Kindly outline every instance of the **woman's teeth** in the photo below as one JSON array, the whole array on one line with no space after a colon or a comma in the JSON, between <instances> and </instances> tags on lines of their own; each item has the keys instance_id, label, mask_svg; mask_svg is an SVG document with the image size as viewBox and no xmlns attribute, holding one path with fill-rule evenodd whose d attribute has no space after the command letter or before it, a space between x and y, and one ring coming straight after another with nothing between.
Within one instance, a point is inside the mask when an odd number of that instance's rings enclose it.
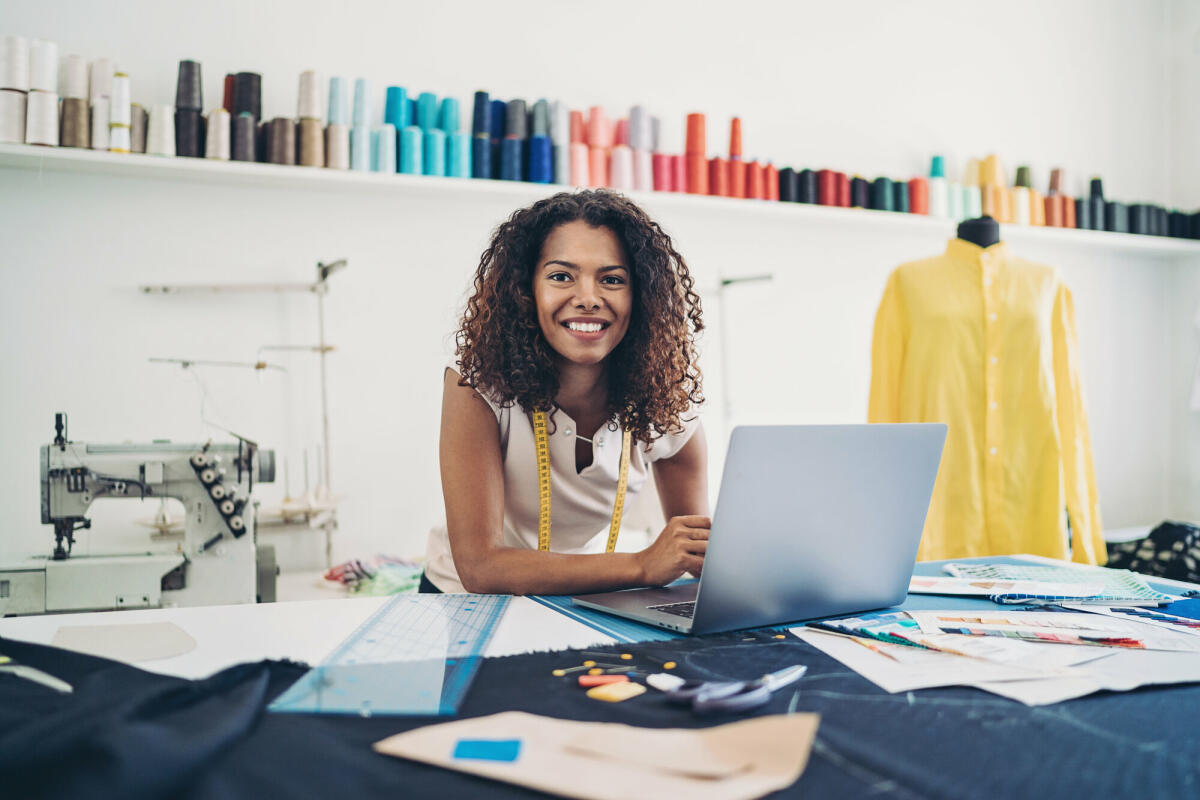
<instances>
[{"instance_id":1,"label":"woman's teeth","mask_svg":"<svg viewBox=\"0 0 1200 800\"><path fill-rule=\"evenodd\" d=\"M603 329L603 325L597 322L595 323L568 322L566 325L570 330L580 332L598 332Z\"/></svg>"}]
</instances>

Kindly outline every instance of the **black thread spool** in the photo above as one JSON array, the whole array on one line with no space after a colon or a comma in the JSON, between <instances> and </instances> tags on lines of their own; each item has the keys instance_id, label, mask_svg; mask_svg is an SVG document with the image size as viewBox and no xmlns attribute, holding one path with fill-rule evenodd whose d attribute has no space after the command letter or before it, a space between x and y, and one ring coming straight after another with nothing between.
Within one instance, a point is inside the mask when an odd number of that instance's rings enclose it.
<instances>
[{"instance_id":1,"label":"black thread spool","mask_svg":"<svg viewBox=\"0 0 1200 800\"><path fill-rule=\"evenodd\" d=\"M231 138L231 159L235 161L257 161L257 128L255 118L248 112L243 112L234 117L232 121Z\"/></svg>"},{"instance_id":2,"label":"black thread spool","mask_svg":"<svg viewBox=\"0 0 1200 800\"><path fill-rule=\"evenodd\" d=\"M1129 224L1128 209L1124 204L1117 201L1109 201L1105 203L1105 230L1112 232L1117 232L1124 233L1129 231Z\"/></svg>"},{"instance_id":3,"label":"black thread spool","mask_svg":"<svg viewBox=\"0 0 1200 800\"><path fill-rule=\"evenodd\" d=\"M852 207L867 208L871 208L870 195L870 185L864 178L856 176L850 181L850 198Z\"/></svg>"},{"instance_id":4,"label":"black thread spool","mask_svg":"<svg viewBox=\"0 0 1200 800\"><path fill-rule=\"evenodd\" d=\"M201 66L198 62L190 60L180 60L178 70L175 108L201 111L203 107L203 101L201 71Z\"/></svg>"},{"instance_id":5,"label":"black thread spool","mask_svg":"<svg viewBox=\"0 0 1200 800\"><path fill-rule=\"evenodd\" d=\"M198 158L203 157L204 153L202 137L202 116L199 109L177 108L175 112L175 126L176 156L181 157L189 157Z\"/></svg>"},{"instance_id":6,"label":"black thread spool","mask_svg":"<svg viewBox=\"0 0 1200 800\"><path fill-rule=\"evenodd\" d=\"M815 204L818 202L818 183L816 173L809 169L803 169L798 174L799 190L798 203Z\"/></svg>"},{"instance_id":7,"label":"black thread spool","mask_svg":"<svg viewBox=\"0 0 1200 800\"><path fill-rule=\"evenodd\" d=\"M261 119L261 74L249 72L240 72L235 75L232 113L235 119L243 112L250 113L256 123Z\"/></svg>"},{"instance_id":8,"label":"black thread spool","mask_svg":"<svg viewBox=\"0 0 1200 800\"><path fill-rule=\"evenodd\" d=\"M799 176L792 167L784 167L779 174L779 198L781 202L799 202L800 194L800 185Z\"/></svg>"}]
</instances>

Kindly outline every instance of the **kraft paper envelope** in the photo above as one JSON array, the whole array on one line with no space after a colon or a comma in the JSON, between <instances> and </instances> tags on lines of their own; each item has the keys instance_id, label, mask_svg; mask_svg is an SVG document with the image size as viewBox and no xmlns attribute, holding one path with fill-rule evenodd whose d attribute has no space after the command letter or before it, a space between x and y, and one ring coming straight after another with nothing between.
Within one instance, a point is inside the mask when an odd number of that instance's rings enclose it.
<instances>
[{"instance_id":1,"label":"kraft paper envelope","mask_svg":"<svg viewBox=\"0 0 1200 800\"><path fill-rule=\"evenodd\" d=\"M790 786L804 772L819 721L818 715L803 713L767 716L701 729L650 729L621 724L571 721L518 712L503 713L433 725L392 736L373 745L377 752L418 761L568 797L603 800L615 797L652 800L682 796L694 800L737 800L756 797ZM452 758L458 740L521 739L520 755L512 762Z\"/></svg>"}]
</instances>

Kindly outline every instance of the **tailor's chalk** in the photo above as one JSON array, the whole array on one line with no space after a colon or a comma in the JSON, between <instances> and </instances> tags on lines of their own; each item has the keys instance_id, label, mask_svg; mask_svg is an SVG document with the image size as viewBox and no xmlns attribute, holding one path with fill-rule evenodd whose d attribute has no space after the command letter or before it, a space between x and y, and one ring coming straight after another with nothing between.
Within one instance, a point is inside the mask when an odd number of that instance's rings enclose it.
<instances>
[{"instance_id":1,"label":"tailor's chalk","mask_svg":"<svg viewBox=\"0 0 1200 800\"><path fill-rule=\"evenodd\" d=\"M799 189L799 202L807 204L818 204L818 177L816 173L810 169L805 168L798 173Z\"/></svg>"},{"instance_id":2,"label":"tailor's chalk","mask_svg":"<svg viewBox=\"0 0 1200 800\"><path fill-rule=\"evenodd\" d=\"M447 135L446 175L450 177L469 178L472 174L472 137L464 131Z\"/></svg>"},{"instance_id":3,"label":"tailor's chalk","mask_svg":"<svg viewBox=\"0 0 1200 800\"><path fill-rule=\"evenodd\" d=\"M927 215L929 212L929 189L927 180L922 177L916 177L908 180L909 213Z\"/></svg>"},{"instance_id":4,"label":"tailor's chalk","mask_svg":"<svg viewBox=\"0 0 1200 800\"><path fill-rule=\"evenodd\" d=\"M424 175L441 177L446 175L446 132L437 127L424 130L422 161Z\"/></svg>"},{"instance_id":5,"label":"tailor's chalk","mask_svg":"<svg viewBox=\"0 0 1200 800\"><path fill-rule=\"evenodd\" d=\"M364 78L357 78L355 84L353 111L353 123L356 127L364 125L369 132L372 119L371 82ZM352 132L352 163L353 161L353 149L354 135Z\"/></svg>"},{"instance_id":6,"label":"tailor's chalk","mask_svg":"<svg viewBox=\"0 0 1200 800\"><path fill-rule=\"evenodd\" d=\"M652 687L663 692L668 692L679 687L683 686L686 682L683 678L665 673L655 673L646 677L646 683Z\"/></svg>"},{"instance_id":7,"label":"tailor's chalk","mask_svg":"<svg viewBox=\"0 0 1200 800\"><path fill-rule=\"evenodd\" d=\"M525 140L513 137L506 137L501 144L501 163L500 180L520 181L524 180L524 154Z\"/></svg>"},{"instance_id":8,"label":"tailor's chalk","mask_svg":"<svg viewBox=\"0 0 1200 800\"><path fill-rule=\"evenodd\" d=\"M886 177L879 177L873 181L871 187L870 208L883 211L895 211L894 185L892 180Z\"/></svg>"},{"instance_id":9,"label":"tailor's chalk","mask_svg":"<svg viewBox=\"0 0 1200 800\"><path fill-rule=\"evenodd\" d=\"M623 683L629 681L629 676L622 674L613 674L591 675L584 675L578 676L578 684L582 687L588 688L616 683Z\"/></svg>"},{"instance_id":10,"label":"tailor's chalk","mask_svg":"<svg viewBox=\"0 0 1200 800\"><path fill-rule=\"evenodd\" d=\"M474 95L472 126L472 136L482 135L490 137L491 125L491 103L489 94L485 91L476 91Z\"/></svg>"},{"instance_id":11,"label":"tailor's chalk","mask_svg":"<svg viewBox=\"0 0 1200 800\"><path fill-rule=\"evenodd\" d=\"M399 165L398 172L406 174L422 174L424 163L423 148L424 132L419 126L411 125L400 131Z\"/></svg>"},{"instance_id":12,"label":"tailor's chalk","mask_svg":"<svg viewBox=\"0 0 1200 800\"><path fill-rule=\"evenodd\" d=\"M407 91L404 87L390 86L386 89L384 121L392 125L396 130L400 130L412 124L409 114L409 108Z\"/></svg>"},{"instance_id":13,"label":"tailor's chalk","mask_svg":"<svg viewBox=\"0 0 1200 800\"><path fill-rule=\"evenodd\" d=\"M534 135L528 141L528 147L529 155L527 169L527 178L529 182L538 183L552 183L554 173L553 148L550 138L545 135Z\"/></svg>"},{"instance_id":14,"label":"tailor's chalk","mask_svg":"<svg viewBox=\"0 0 1200 800\"><path fill-rule=\"evenodd\" d=\"M909 212L909 188L907 183L903 181L896 181L893 186L893 198L894 210L898 212L905 213Z\"/></svg>"},{"instance_id":15,"label":"tailor's chalk","mask_svg":"<svg viewBox=\"0 0 1200 800\"><path fill-rule=\"evenodd\" d=\"M589 698L606 702L621 702L643 694L646 690L645 686L639 683L631 682L623 682L619 683L612 683L588 689L586 694Z\"/></svg>"},{"instance_id":16,"label":"tailor's chalk","mask_svg":"<svg viewBox=\"0 0 1200 800\"><path fill-rule=\"evenodd\" d=\"M793 168L786 167L779 172L779 199L783 202L799 202L799 177Z\"/></svg>"},{"instance_id":17,"label":"tailor's chalk","mask_svg":"<svg viewBox=\"0 0 1200 800\"><path fill-rule=\"evenodd\" d=\"M818 201L820 205L833 206L837 204L837 190L835 174L833 170L826 169L822 169L817 172L818 190Z\"/></svg>"},{"instance_id":18,"label":"tailor's chalk","mask_svg":"<svg viewBox=\"0 0 1200 800\"><path fill-rule=\"evenodd\" d=\"M331 77L329 88L328 125L348 125L350 121L347 106L347 96L346 79L342 77Z\"/></svg>"},{"instance_id":19,"label":"tailor's chalk","mask_svg":"<svg viewBox=\"0 0 1200 800\"><path fill-rule=\"evenodd\" d=\"M871 208L869 184L862 176L854 176L851 180L851 207L866 208Z\"/></svg>"},{"instance_id":20,"label":"tailor's chalk","mask_svg":"<svg viewBox=\"0 0 1200 800\"><path fill-rule=\"evenodd\" d=\"M456 742L452 757L457 760L477 760L507 762L514 762L519 758L521 747L521 739L461 739Z\"/></svg>"},{"instance_id":21,"label":"tailor's chalk","mask_svg":"<svg viewBox=\"0 0 1200 800\"><path fill-rule=\"evenodd\" d=\"M397 138L395 127L388 122L372 131L373 149L372 170L376 172L391 173L396 173L396 160Z\"/></svg>"},{"instance_id":22,"label":"tailor's chalk","mask_svg":"<svg viewBox=\"0 0 1200 800\"><path fill-rule=\"evenodd\" d=\"M437 126L448 135L452 135L458 133L460 129L459 106L458 100L453 98L444 98L441 102L438 113L438 121Z\"/></svg>"},{"instance_id":23,"label":"tailor's chalk","mask_svg":"<svg viewBox=\"0 0 1200 800\"><path fill-rule=\"evenodd\" d=\"M435 94L428 92L421 92L416 101L416 115L414 123L423 130L428 130L437 127L438 117L438 102Z\"/></svg>"}]
</instances>

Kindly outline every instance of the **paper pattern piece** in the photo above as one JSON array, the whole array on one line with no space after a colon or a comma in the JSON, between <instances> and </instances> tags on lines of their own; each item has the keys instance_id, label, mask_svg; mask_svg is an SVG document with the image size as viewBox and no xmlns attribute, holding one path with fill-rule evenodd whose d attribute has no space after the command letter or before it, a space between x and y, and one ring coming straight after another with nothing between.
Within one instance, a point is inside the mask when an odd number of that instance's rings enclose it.
<instances>
[{"instance_id":1,"label":"paper pattern piece","mask_svg":"<svg viewBox=\"0 0 1200 800\"><path fill-rule=\"evenodd\" d=\"M614 723L597 723L558 719L520 712L506 712L423 727L384 739L373 746L376 751L568 797L601 800L617 797L650 800L687 796L691 800L737 800L756 797L791 786L800 776L807 763L819 721L817 714L800 713L759 717L703 729L650 729ZM516 761L456 760L451 756L460 739L510 739L518 733L523 743Z\"/></svg>"},{"instance_id":2,"label":"paper pattern piece","mask_svg":"<svg viewBox=\"0 0 1200 800\"><path fill-rule=\"evenodd\" d=\"M1027 611L1016 612L1008 611L987 612L971 611L914 611L909 614L925 634L957 634L972 636L1006 637L1059 644L1115 647L1200 653L1200 638L1190 634L1167 631L1137 621L1081 612Z\"/></svg>"},{"instance_id":3,"label":"paper pattern piece","mask_svg":"<svg viewBox=\"0 0 1200 800\"><path fill-rule=\"evenodd\" d=\"M964 578L1004 580L1026 580L1072 584L1101 584L1102 592L1094 599L1108 605L1155 605L1177 599L1172 596L1155 591L1139 576L1131 571L1089 566L953 563L943 566L944 571L952 576Z\"/></svg>"},{"instance_id":4,"label":"paper pattern piece","mask_svg":"<svg viewBox=\"0 0 1200 800\"><path fill-rule=\"evenodd\" d=\"M65 625L58 628L51 642L53 646L128 663L138 663L181 656L195 649L197 641L189 634L172 622L98 625Z\"/></svg>"},{"instance_id":5,"label":"paper pattern piece","mask_svg":"<svg viewBox=\"0 0 1200 800\"><path fill-rule=\"evenodd\" d=\"M910 581L909 594L922 594L987 597L997 603L1007 603L1054 602L1064 600L1080 600L1099 597L1105 589L1101 583L1079 584L975 578L931 577L913 575Z\"/></svg>"}]
</instances>

